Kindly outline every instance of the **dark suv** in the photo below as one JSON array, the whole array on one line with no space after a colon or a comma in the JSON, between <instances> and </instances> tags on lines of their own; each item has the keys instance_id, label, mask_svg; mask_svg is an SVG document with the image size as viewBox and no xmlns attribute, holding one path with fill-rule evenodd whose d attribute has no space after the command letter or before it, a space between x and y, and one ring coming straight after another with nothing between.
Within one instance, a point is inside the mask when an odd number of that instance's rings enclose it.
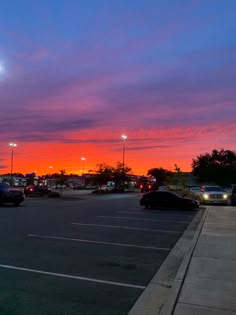
<instances>
[{"instance_id":1,"label":"dark suv","mask_svg":"<svg viewBox=\"0 0 236 315\"><path fill-rule=\"evenodd\" d=\"M22 191L11 187L4 183L0 183L0 205L2 204L11 203L17 206L22 202L24 201L24 196Z\"/></svg>"}]
</instances>

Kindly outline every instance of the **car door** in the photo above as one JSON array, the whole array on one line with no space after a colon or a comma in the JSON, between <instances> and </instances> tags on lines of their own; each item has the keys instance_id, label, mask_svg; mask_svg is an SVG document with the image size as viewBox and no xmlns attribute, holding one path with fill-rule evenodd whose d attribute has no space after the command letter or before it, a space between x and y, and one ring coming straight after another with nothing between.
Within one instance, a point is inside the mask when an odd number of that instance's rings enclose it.
<instances>
[{"instance_id":1,"label":"car door","mask_svg":"<svg viewBox=\"0 0 236 315\"><path fill-rule=\"evenodd\" d=\"M157 192L153 192L153 203L155 207L160 208L166 208L168 203L167 201L167 197L166 192L159 191Z\"/></svg>"},{"instance_id":2,"label":"car door","mask_svg":"<svg viewBox=\"0 0 236 315\"><path fill-rule=\"evenodd\" d=\"M161 195L162 203L161 201L162 207L167 208L175 208L177 206L178 200L177 196L176 196L173 194L169 192L163 192L165 191L161 192L162 196Z\"/></svg>"}]
</instances>

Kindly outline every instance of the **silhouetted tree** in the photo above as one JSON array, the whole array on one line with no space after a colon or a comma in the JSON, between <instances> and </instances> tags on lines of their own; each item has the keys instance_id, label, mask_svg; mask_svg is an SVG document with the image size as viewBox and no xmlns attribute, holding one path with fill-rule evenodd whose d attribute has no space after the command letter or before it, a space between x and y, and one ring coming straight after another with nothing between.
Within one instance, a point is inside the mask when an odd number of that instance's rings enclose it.
<instances>
[{"instance_id":1,"label":"silhouetted tree","mask_svg":"<svg viewBox=\"0 0 236 315\"><path fill-rule=\"evenodd\" d=\"M119 187L123 186L125 181L129 179L127 173L131 171L131 168L127 167L128 166L123 167L123 163L117 162L117 166L115 167L109 165L105 163L99 164L97 166L98 168L94 177L94 183L98 185L102 185L107 183L109 181L113 181L117 187Z\"/></svg>"},{"instance_id":2,"label":"silhouetted tree","mask_svg":"<svg viewBox=\"0 0 236 315\"><path fill-rule=\"evenodd\" d=\"M153 168L148 170L147 175L151 175L151 176L155 177L157 186L166 185L169 179L172 174L172 172L161 167L159 168Z\"/></svg>"},{"instance_id":3,"label":"silhouetted tree","mask_svg":"<svg viewBox=\"0 0 236 315\"><path fill-rule=\"evenodd\" d=\"M185 179L183 175L183 173L180 168L176 163L175 165L174 172L172 172L170 176L168 178L168 184L176 186L176 188L184 188L185 184Z\"/></svg>"},{"instance_id":4,"label":"silhouetted tree","mask_svg":"<svg viewBox=\"0 0 236 315\"><path fill-rule=\"evenodd\" d=\"M63 185L66 184L67 179L66 172L65 170L60 170L60 173L58 179L57 177L57 182L55 182L59 185Z\"/></svg>"},{"instance_id":5,"label":"silhouetted tree","mask_svg":"<svg viewBox=\"0 0 236 315\"><path fill-rule=\"evenodd\" d=\"M107 183L107 181L111 181L112 180L112 176L114 171L114 167L110 166L105 163L102 163L97 165L98 169L96 171L96 175L94 177L94 184L98 185L102 185Z\"/></svg>"},{"instance_id":6,"label":"silhouetted tree","mask_svg":"<svg viewBox=\"0 0 236 315\"><path fill-rule=\"evenodd\" d=\"M129 177L128 174L131 170L132 169L128 167L123 165L123 163L119 162L117 162L117 164L116 168L113 169L113 172L112 177L114 182L117 187L124 187L124 183L129 181Z\"/></svg>"},{"instance_id":7,"label":"silhouetted tree","mask_svg":"<svg viewBox=\"0 0 236 315\"><path fill-rule=\"evenodd\" d=\"M214 182L219 185L226 186L236 182L236 152L231 150L226 150L222 149L218 150L214 149L211 153L205 153L203 156L202 154L196 157L198 158L192 160L192 169L193 175L197 176L198 180L202 182Z\"/></svg>"}]
</instances>

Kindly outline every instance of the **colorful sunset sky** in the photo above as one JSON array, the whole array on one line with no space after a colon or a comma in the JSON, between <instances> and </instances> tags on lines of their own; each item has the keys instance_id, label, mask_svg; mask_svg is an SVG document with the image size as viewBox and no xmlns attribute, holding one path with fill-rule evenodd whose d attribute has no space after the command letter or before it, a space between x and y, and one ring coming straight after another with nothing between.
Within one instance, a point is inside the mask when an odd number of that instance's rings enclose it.
<instances>
[{"instance_id":1,"label":"colorful sunset sky","mask_svg":"<svg viewBox=\"0 0 236 315\"><path fill-rule=\"evenodd\" d=\"M224 0L32 0L1 0L0 17L0 106L1 110L0 133L0 174L10 173L12 148L9 143L16 143L13 152L13 172L45 174L65 170L67 174L74 173L80 174L83 166L85 172L96 170L98 164L105 163L114 166L123 159L123 149L125 144L125 163L134 174L145 175L150 168L159 167L174 170L175 163L183 171L191 171L192 159L216 149L236 150L236 0ZM122 133L128 136L125 142L121 137Z\"/></svg>"}]
</instances>

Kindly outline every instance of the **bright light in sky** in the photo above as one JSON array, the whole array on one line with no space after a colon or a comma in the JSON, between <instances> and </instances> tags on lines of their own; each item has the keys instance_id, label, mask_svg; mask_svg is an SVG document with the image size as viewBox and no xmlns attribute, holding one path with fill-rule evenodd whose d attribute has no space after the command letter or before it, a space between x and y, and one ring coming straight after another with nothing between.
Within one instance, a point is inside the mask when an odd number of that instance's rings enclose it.
<instances>
[{"instance_id":1,"label":"bright light in sky","mask_svg":"<svg viewBox=\"0 0 236 315\"><path fill-rule=\"evenodd\" d=\"M0 63L0 74L3 74L5 72L5 68L4 68L3 64Z\"/></svg>"},{"instance_id":2,"label":"bright light in sky","mask_svg":"<svg viewBox=\"0 0 236 315\"><path fill-rule=\"evenodd\" d=\"M6 70L5 69L4 65L0 62L0 80L2 76L3 78L3 74L4 75Z\"/></svg>"}]
</instances>

